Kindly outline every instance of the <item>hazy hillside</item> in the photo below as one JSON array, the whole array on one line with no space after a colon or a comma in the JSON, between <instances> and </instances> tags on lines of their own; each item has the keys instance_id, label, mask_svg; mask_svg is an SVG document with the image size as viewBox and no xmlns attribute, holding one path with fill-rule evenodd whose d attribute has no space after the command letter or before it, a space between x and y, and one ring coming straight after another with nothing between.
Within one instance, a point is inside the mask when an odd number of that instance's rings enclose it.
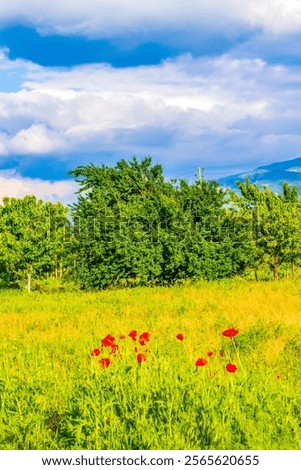
<instances>
[{"instance_id":1,"label":"hazy hillside","mask_svg":"<svg viewBox=\"0 0 301 470\"><path fill-rule=\"evenodd\" d=\"M274 163L265 166L261 166L256 169L245 173L232 175L218 179L219 183L233 189L237 189L236 181L240 180L243 181L246 177L249 178L252 183L255 183L260 186L266 185L274 191L278 192L281 191L283 181L287 181L290 185L297 185L301 191L301 157L282 162Z\"/></svg>"}]
</instances>

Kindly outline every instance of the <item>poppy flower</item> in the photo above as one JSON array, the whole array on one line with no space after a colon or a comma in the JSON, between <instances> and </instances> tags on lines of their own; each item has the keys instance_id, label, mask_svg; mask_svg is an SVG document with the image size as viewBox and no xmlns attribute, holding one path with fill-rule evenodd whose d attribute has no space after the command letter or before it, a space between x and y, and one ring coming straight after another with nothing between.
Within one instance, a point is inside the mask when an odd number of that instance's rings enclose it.
<instances>
[{"instance_id":1,"label":"poppy flower","mask_svg":"<svg viewBox=\"0 0 301 470\"><path fill-rule=\"evenodd\" d=\"M111 362L110 358L103 358L99 360L99 363L104 369L109 367L111 363Z\"/></svg>"},{"instance_id":2,"label":"poppy flower","mask_svg":"<svg viewBox=\"0 0 301 470\"><path fill-rule=\"evenodd\" d=\"M92 356L99 356L100 354L100 350L97 348L95 348L91 353Z\"/></svg>"},{"instance_id":3,"label":"poppy flower","mask_svg":"<svg viewBox=\"0 0 301 470\"><path fill-rule=\"evenodd\" d=\"M137 355L137 361L140 363L145 362L147 358L145 354L141 353Z\"/></svg>"},{"instance_id":4,"label":"poppy flower","mask_svg":"<svg viewBox=\"0 0 301 470\"><path fill-rule=\"evenodd\" d=\"M104 338L102 339L101 343L103 347L112 347L112 346L115 342L115 338L110 334L109 334Z\"/></svg>"},{"instance_id":5,"label":"poppy flower","mask_svg":"<svg viewBox=\"0 0 301 470\"><path fill-rule=\"evenodd\" d=\"M145 332L141 334L139 338L141 342L142 340L144 343L150 341L150 334L149 332Z\"/></svg>"},{"instance_id":6,"label":"poppy flower","mask_svg":"<svg viewBox=\"0 0 301 470\"><path fill-rule=\"evenodd\" d=\"M184 335L182 333L178 333L176 336L176 337L179 341L183 341L184 339Z\"/></svg>"},{"instance_id":7,"label":"poppy flower","mask_svg":"<svg viewBox=\"0 0 301 470\"><path fill-rule=\"evenodd\" d=\"M120 338L121 340L126 338L126 335L121 335Z\"/></svg>"},{"instance_id":8,"label":"poppy flower","mask_svg":"<svg viewBox=\"0 0 301 470\"><path fill-rule=\"evenodd\" d=\"M210 357L211 357L215 354L211 351L209 351L208 353L207 351L207 356Z\"/></svg>"},{"instance_id":9,"label":"poppy flower","mask_svg":"<svg viewBox=\"0 0 301 470\"><path fill-rule=\"evenodd\" d=\"M236 336L239 332L239 331L234 328L230 328L222 332L222 334L223 336L231 338L231 339Z\"/></svg>"},{"instance_id":10,"label":"poppy flower","mask_svg":"<svg viewBox=\"0 0 301 470\"><path fill-rule=\"evenodd\" d=\"M140 340L139 342L141 346L145 346L146 342L144 340Z\"/></svg>"},{"instance_id":11,"label":"poppy flower","mask_svg":"<svg viewBox=\"0 0 301 470\"><path fill-rule=\"evenodd\" d=\"M128 336L131 337L135 342L137 339L137 334L138 334L136 330L132 330L129 334Z\"/></svg>"},{"instance_id":12,"label":"poppy flower","mask_svg":"<svg viewBox=\"0 0 301 470\"><path fill-rule=\"evenodd\" d=\"M230 373L235 373L237 369L237 366L233 364L229 363L226 366L226 370Z\"/></svg>"},{"instance_id":13,"label":"poppy flower","mask_svg":"<svg viewBox=\"0 0 301 470\"><path fill-rule=\"evenodd\" d=\"M200 366L204 366L209 362L206 359L202 358L198 358L198 359L195 364L198 368Z\"/></svg>"}]
</instances>

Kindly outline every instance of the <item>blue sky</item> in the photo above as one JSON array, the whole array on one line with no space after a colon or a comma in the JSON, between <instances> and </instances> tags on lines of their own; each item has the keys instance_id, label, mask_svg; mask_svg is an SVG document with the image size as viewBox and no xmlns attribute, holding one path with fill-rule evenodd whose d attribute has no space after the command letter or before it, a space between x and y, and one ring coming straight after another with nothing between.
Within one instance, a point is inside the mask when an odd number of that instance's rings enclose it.
<instances>
[{"instance_id":1,"label":"blue sky","mask_svg":"<svg viewBox=\"0 0 301 470\"><path fill-rule=\"evenodd\" d=\"M79 164L113 164L121 158L152 156L154 162L163 163L167 177L194 177L198 167L204 168L205 177L213 178L246 171L260 165L295 158L301 155L301 5L300 0L213 0L209 1L193 0L153 0L149 5L138 0L51 0L11 0L0 6L0 195L22 196L29 192L45 199L71 201L75 187L67 172Z\"/></svg>"}]
</instances>

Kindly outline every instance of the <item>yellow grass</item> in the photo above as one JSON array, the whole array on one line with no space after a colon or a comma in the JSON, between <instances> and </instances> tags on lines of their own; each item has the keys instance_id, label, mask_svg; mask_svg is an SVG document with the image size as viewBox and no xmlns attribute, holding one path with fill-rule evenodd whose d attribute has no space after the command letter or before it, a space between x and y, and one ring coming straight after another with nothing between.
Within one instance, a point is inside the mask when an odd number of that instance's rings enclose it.
<instances>
[{"instance_id":1,"label":"yellow grass","mask_svg":"<svg viewBox=\"0 0 301 470\"><path fill-rule=\"evenodd\" d=\"M8 391L4 402L2 428L3 448L63 448L95 448L95 446L121 448L119 441L105 441L99 426L109 418L118 425L119 417L105 407L96 413L97 437L80 438L78 433L68 444L66 431L60 431L60 424L48 426L48 422L70 419L72 401L79 399L77 383L89 383L94 395L99 392L98 381L112 373L119 393L124 393L124 400L128 400L133 389L123 389L125 365L133 368L137 365L133 351L133 344L129 338L119 341L119 336L133 329L151 332L150 353L144 369L158 387L158 393L171 387L191 393L190 383L200 386L196 380L194 361L199 357L207 357L209 365L197 371L208 394L207 403L219 397L222 389L228 392L228 406L244 406L254 407L252 418L244 411L240 418L240 426L245 426L254 434L261 415L263 429L269 416L275 421L273 406L275 399L279 401L277 413L284 419L279 407L295 409L294 401L300 388L301 362L301 280L285 280L277 282L253 282L236 279L218 282L201 282L196 284L169 288L142 288L106 291L95 293L42 293L0 292L0 349L2 361L0 380ZM294 434L300 419L297 415L290 417L295 421L291 431L283 437L273 437L276 431L271 429L269 436L245 437L245 444L232 444L239 448L250 445L261 448L297 448L301 440ZM124 355L123 359L116 359L109 371L102 371L90 353L109 332L115 336ZM207 448L228 447L234 442L230 424L231 419L217 416L212 433L216 437L205 440ZM196 431L191 430L182 437L183 431L177 437L173 427L173 440L162 432L161 442L165 442L165 448L196 447ZM222 337L221 331L233 326L240 331L234 341ZM142 414L146 417L151 412L153 400L150 389L143 400L149 404ZM227 374L224 367L227 361L237 363L237 374ZM128 378L138 397L141 392L134 373ZM149 438L141 434L141 447L149 448ZM257 407L266 400L268 404L268 412ZM181 331L186 339L180 343L175 337ZM28 423L25 431L20 430L22 419ZM243 396L241 405L233 397ZM208 421L208 426L215 421L215 414ZM209 359L206 355L209 350L215 355ZM224 351L225 357L219 357L219 351ZM23 432L23 444L18 441ZM219 407L217 401L210 412L214 413L214 406ZM160 445L152 443L154 449Z\"/></svg>"}]
</instances>

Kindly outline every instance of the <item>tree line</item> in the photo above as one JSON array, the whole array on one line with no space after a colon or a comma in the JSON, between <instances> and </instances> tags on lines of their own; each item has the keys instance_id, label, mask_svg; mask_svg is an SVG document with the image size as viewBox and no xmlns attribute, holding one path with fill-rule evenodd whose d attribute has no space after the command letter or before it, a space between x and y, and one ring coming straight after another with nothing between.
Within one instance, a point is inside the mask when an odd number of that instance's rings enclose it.
<instances>
[{"instance_id":1,"label":"tree line","mask_svg":"<svg viewBox=\"0 0 301 470\"><path fill-rule=\"evenodd\" d=\"M284 183L282 194L276 194L267 187L260 188L248 180L237 182L239 193L224 189L215 181L208 181L198 177L192 184L185 180L168 180L164 177L162 164L153 164L149 156L139 161L134 157L129 161L121 160L114 166L78 166L71 173L79 186L76 203L68 207L59 202L55 203L41 201L32 196L27 196L22 199L4 197L0 208L0 278L3 287L25 287L30 291L34 282L53 279L72 282L84 289L102 289L114 286L167 285L177 282L202 279L211 280L240 275L252 277L257 279L270 274L275 279L289 272L293 275L301 260L301 204L297 188Z\"/></svg>"}]
</instances>

